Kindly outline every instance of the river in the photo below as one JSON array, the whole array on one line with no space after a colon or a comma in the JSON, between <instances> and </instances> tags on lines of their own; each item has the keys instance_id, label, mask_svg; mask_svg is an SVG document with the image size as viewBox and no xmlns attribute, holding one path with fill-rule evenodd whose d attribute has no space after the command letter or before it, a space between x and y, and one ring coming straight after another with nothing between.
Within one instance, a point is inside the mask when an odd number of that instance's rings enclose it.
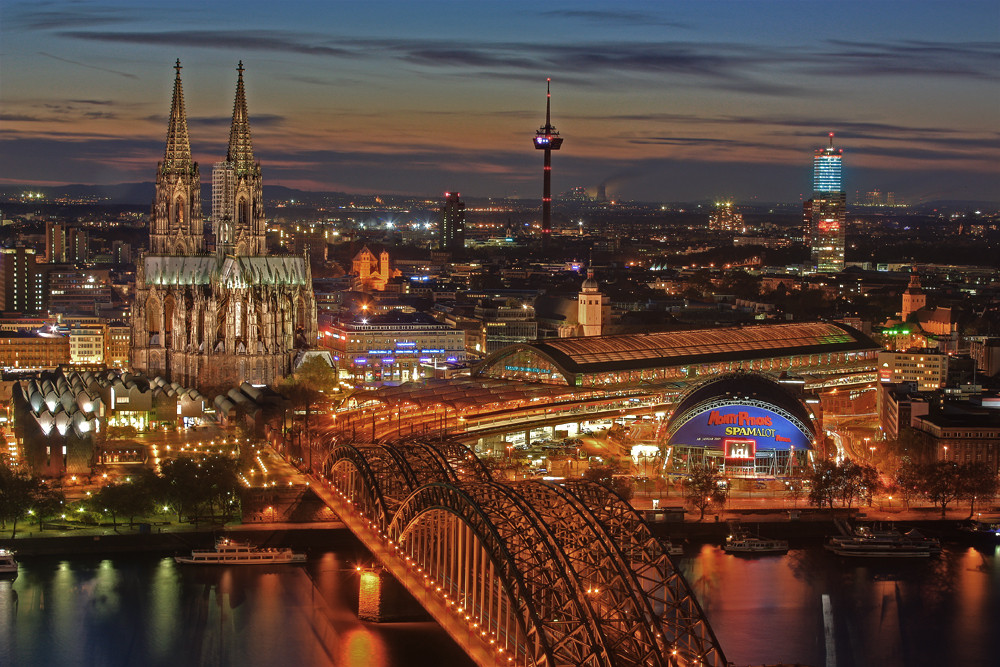
<instances>
[{"instance_id":1,"label":"river","mask_svg":"<svg viewBox=\"0 0 1000 667\"><path fill-rule=\"evenodd\" d=\"M345 552L314 553L306 565L240 569L177 566L171 558L135 555L110 558L23 558L17 579L0 579L0 664L22 667L117 666L211 666L330 665L338 667L416 667L471 664L434 623L365 624L356 619L354 556ZM845 561L812 544L780 556L748 558L725 555L714 545L692 545L678 562L703 605L729 660L739 665L785 662L824 667L832 657L838 667L949 665L997 665L993 634L1000 625L1000 575L997 550L948 545L941 557L921 562L865 563ZM822 598L828 595L834 647L827 647Z\"/></svg>"}]
</instances>

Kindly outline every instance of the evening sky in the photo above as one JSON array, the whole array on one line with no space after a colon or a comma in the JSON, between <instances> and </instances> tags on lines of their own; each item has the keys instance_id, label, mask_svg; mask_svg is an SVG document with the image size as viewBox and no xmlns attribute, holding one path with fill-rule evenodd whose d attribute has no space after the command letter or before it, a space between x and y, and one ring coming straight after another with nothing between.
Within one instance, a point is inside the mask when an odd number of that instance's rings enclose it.
<instances>
[{"instance_id":1,"label":"evening sky","mask_svg":"<svg viewBox=\"0 0 1000 667\"><path fill-rule=\"evenodd\" d=\"M176 58L180 59L192 144L204 176L225 154L238 60L243 60L254 143L267 183L315 190L436 195L453 188L471 196L540 197L541 155L532 150L531 137L544 120L545 78L553 79L553 123L567 140L554 159L554 190L605 183L611 196L656 201L729 197L788 202L808 196L811 154L832 130L843 150L848 197L877 188L914 202L941 199L997 199L1000 170L1000 2L838 1L647 2L447 2L387 0L305 2L176 0L166 3L7 0L0 9L0 184L112 183L153 180L155 162L162 157Z\"/></svg>"}]
</instances>

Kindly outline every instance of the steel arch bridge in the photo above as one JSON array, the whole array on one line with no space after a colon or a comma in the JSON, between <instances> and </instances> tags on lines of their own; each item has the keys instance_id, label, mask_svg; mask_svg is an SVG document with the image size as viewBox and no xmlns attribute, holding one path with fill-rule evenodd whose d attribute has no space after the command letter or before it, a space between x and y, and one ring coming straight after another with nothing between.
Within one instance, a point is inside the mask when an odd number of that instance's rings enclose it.
<instances>
[{"instance_id":1,"label":"steel arch bridge","mask_svg":"<svg viewBox=\"0 0 1000 667\"><path fill-rule=\"evenodd\" d=\"M332 489L334 509L348 526L479 665L590 666L727 665L726 659L689 586L671 562L660 542L632 507L603 486L583 480L554 483L535 481L497 483L473 452L460 443L410 443L336 446L324 462L324 473Z\"/></svg>"}]
</instances>

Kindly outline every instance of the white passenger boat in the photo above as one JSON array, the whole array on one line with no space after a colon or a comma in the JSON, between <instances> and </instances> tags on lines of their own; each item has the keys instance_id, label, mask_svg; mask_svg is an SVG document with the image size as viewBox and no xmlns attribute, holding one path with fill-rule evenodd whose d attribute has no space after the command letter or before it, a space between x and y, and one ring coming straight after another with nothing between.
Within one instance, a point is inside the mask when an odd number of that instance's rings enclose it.
<instances>
[{"instance_id":1,"label":"white passenger boat","mask_svg":"<svg viewBox=\"0 0 1000 667\"><path fill-rule=\"evenodd\" d=\"M15 559L12 551L0 548L0 575L5 574L16 574L18 571L18 564Z\"/></svg>"},{"instance_id":2,"label":"white passenger boat","mask_svg":"<svg viewBox=\"0 0 1000 667\"><path fill-rule=\"evenodd\" d=\"M904 534L894 530L877 530L867 526L860 526L850 535L829 538L825 548L838 555L849 557L902 558L924 558L941 553L940 541L935 538L928 538L914 529Z\"/></svg>"},{"instance_id":3,"label":"white passenger boat","mask_svg":"<svg viewBox=\"0 0 1000 667\"><path fill-rule=\"evenodd\" d=\"M260 548L228 538L221 538L217 541L214 549L198 550L193 550L190 556L176 556L175 561L182 564L243 565L279 564L306 562L305 554L294 553L290 548Z\"/></svg>"},{"instance_id":4,"label":"white passenger boat","mask_svg":"<svg viewBox=\"0 0 1000 667\"><path fill-rule=\"evenodd\" d=\"M735 533L727 537L723 549L726 553L741 554L783 554L788 552L788 542L784 540L762 538L744 533Z\"/></svg>"}]
</instances>

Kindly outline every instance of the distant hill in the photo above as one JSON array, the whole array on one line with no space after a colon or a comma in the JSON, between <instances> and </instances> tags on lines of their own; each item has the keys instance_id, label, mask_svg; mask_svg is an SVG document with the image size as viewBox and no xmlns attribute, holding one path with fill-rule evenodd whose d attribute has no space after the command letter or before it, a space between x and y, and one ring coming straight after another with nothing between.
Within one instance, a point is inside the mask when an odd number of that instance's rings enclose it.
<instances>
[{"instance_id":1,"label":"distant hill","mask_svg":"<svg viewBox=\"0 0 1000 667\"><path fill-rule=\"evenodd\" d=\"M156 186L153 182L138 182L107 185L87 185L79 184L60 186L0 186L0 193L12 197L16 197L26 190L41 193L49 200L60 198L83 199L93 199L109 204L149 206L153 200ZM304 191L277 185L264 185L264 196L265 200L281 200L296 199L307 203L315 202L332 197L347 197L342 193L321 193ZM202 193L203 207L206 211L210 208L211 196L211 183L202 182Z\"/></svg>"},{"instance_id":2,"label":"distant hill","mask_svg":"<svg viewBox=\"0 0 1000 667\"><path fill-rule=\"evenodd\" d=\"M17 200L26 191L42 193L48 201L63 198L98 201L104 204L148 207L153 200L155 188L153 181L107 185L27 186L0 186L0 194ZM349 202L373 204L392 203L421 207L437 200L436 196L423 197L419 196L364 194L349 194L341 192L328 192L306 191L278 185L264 185L264 201L287 201L293 199L306 206L315 205L345 204ZM962 213L980 210L990 212L998 210L1000 202L972 200L935 200L912 205L899 212L928 214L956 212ZM742 204L744 211L772 212L776 209L800 210L801 203L766 203ZM202 191L203 211L207 214L211 207L211 186L210 177L206 183L203 175ZM490 198L466 197L466 203L496 201ZM678 206L694 209L698 202L673 202ZM538 200L520 199L521 205L533 206ZM700 206L707 211L711 206L711 202L703 201ZM560 200L559 205L574 206L574 202ZM891 214L891 210L884 209L875 211Z\"/></svg>"}]
</instances>

